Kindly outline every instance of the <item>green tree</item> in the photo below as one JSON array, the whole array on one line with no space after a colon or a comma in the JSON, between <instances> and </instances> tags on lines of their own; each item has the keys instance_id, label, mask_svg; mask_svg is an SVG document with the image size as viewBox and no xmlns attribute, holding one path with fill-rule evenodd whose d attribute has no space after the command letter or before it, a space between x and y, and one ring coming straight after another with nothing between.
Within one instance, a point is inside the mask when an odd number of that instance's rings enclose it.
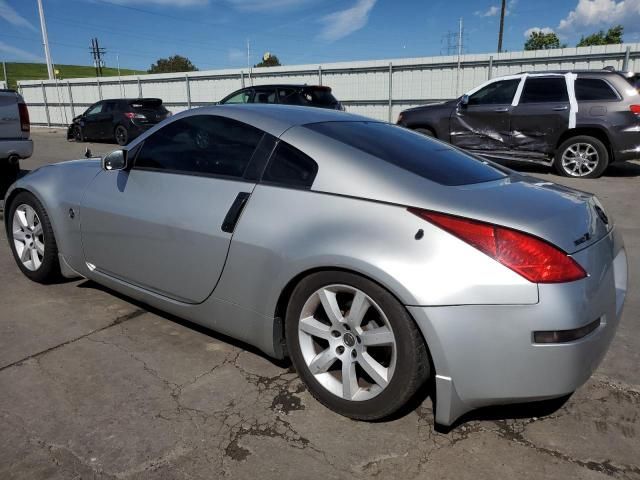
<instances>
[{"instance_id":1,"label":"green tree","mask_svg":"<svg viewBox=\"0 0 640 480\"><path fill-rule=\"evenodd\" d=\"M607 32L600 30L600 31L587 36L582 36L576 47L603 45L619 44L623 43L623 36L624 28L621 24L616 26L609 28Z\"/></svg>"},{"instance_id":2,"label":"green tree","mask_svg":"<svg viewBox=\"0 0 640 480\"><path fill-rule=\"evenodd\" d=\"M147 73L162 73L181 72L196 71L198 70L188 58L179 55L175 55L168 58L161 58L156 61L156 63L152 64Z\"/></svg>"},{"instance_id":3,"label":"green tree","mask_svg":"<svg viewBox=\"0 0 640 480\"><path fill-rule=\"evenodd\" d=\"M263 60L259 63L253 66L255 67L266 67L281 66L281 64L277 56L271 54L267 52L268 53L264 53Z\"/></svg>"},{"instance_id":4,"label":"green tree","mask_svg":"<svg viewBox=\"0 0 640 480\"><path fill-rule=\"evenodd\" d=\"M546 33L542 31L534 31L530 33L529 37L526 41L524 47L525 50L539 50L548 49L565 48L567 44L561 44L557 35L553 32Z\"/></svg>"}]
</instances>

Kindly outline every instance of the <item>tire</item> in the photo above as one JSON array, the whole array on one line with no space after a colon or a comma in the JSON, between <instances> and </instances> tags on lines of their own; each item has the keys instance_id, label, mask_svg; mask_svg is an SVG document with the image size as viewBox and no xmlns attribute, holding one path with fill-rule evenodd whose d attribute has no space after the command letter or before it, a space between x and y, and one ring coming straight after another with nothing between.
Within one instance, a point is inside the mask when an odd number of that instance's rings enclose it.
<instances>
[{"instance_id":1,"label":"tire","mask_svg":"<svg viewBox=\"0 0 640 480\"><path fill-rule=\"evenodd\" d=\"M75 125L73 132L74 140L79 143L85 141L84 135L82 131L82 127L79 125Z\"/></svg>"},{"instance_id":2,"label":"tire","mask_svg":"<svg viewBox=\"0 0 640 480\"><path fill-rule=\"evenodd\" d=\"M127 130L124 126L120 125L119 125L115 128L114 132L114 136L115 140L118 145L123 146L127 145L127 144L129 140L129 135Z\"/></svg>"},{"instance_id":3,"label":"tire","mask_svg":"<svg viewBox=\"0 0 640 480\"><path fill-rule=\"evenodd\" d=\"M415 131L429 137L437 138L434 132L430 129L424 128L416 128Z\"/></svg>"},{"instance_id":4,"label":"tire","mask_svg":"<svg viewBox=\"0 0 640 480\"><path fill-rule=\"evenodd\" d=\"M50 220L45 210L40 203L31 193L21 192L11 202L7 219L7 235L14 258L20 269L29 279L39 283L50 283L60 278L60 269L58 257L58 250ZM35 214L32 221L28 220L30 211ZM22 249L18 250L21 243L23 245Z\"/></svg>"},{"instance_id":5,"label":"tire","mask_svg":"<svg viewBox=\"0 0 640 480\"><path fill-rule=\"evenodd\" d=\"M420 332L404 307L385 289L372 281L351 273L336 271L314 273L302 280L293 291L287 310L285 324L287 345L293 364L312 395L322 404L341 415L358 420L378 420L394 414L410 401L429 378L431 367L426 345ZM327 303L340 308L334 317L338 321L330 322L324 306ZM358 299L368 300L368 308L351 311L352 304L359 305ZM343 365L355 381L343 383ZM364 319L358 327L356 311L361 311ZM374 328L378 328L375 338L370 330Z\"/></svg>"},{"instance_id":6,"label":"tire","mask_svg":"<svg viewBox=\"0 0 640 480\"><path fill-rule=\"evenodd\" d=\"M598 178L603 174L609 163L609 156L608 149L602 141L594 137L584 135L580 135L568 139L561 144L557 150L555 156L554 166L557 172L563 176L575 178ZM577 160L574 162L570 161L573 159Z\"/></svg>"}]
</instances>

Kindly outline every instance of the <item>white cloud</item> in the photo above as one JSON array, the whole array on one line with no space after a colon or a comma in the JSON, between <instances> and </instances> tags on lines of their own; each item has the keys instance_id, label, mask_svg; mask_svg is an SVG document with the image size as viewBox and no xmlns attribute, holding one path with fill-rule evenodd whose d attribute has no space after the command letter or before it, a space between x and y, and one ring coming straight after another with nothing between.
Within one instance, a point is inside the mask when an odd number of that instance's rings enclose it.
<instances>
[{"instance_id":1,"label":"white cloud","mask_svg":"<svg viewBox=\"0 0 640 480\"><path fill-rule=\"evenodd\" d=\"M227 0L232 6L239 10L250 11L263 11L275 9L283 9L294 8L304 4L310 3L311 0Z\"/></svg>"},{"instance_id":2,"label":"white cloud","mask_svg":"<svg viewBox=\"0 0 640 480\"><path fill-rule=\"evenodd\" d=\"M347 9L335 12L325 16L321 20L325 26L319 37L325 40L334 41L343 38L364 27L368 23L369 15L377 0L358 0L354 6Z\"/></svg>"},{"instance_id":3,"label":"white cloud","mask_svg":"<svg viewBox=\"0 0 640 480\"><path fill-rule=\"evenodd\" d=\"M560 21L558 30L569 33L580 32L597 28L608 28L617 24L622 24L625 28L625 33L640 32L640 0L579 0L576 8L569 13L566 18Z\"/></svg>"},{"instance_id":4,"label":"white cloud","mask_svg":"<svg viewBox=\"0 0 640 480\"><path fill-rule=\"evenodd\" d=\"M486 11L477 11L474 13L476 16L485 17L490 17L497 16L500 12L500 7L494 5L494 6L489 7Z\"/></svg>"},{"instance_id":5,"label":"white cloud","mask_svg":"<svg viewBox=\"0 0 640 480\"><path fill-rule=\"evenodd\" d=\"M528 39L532 33L542 33L546 34L555 33L553 29L549 27L534 27L527 29L524 33L524 37Z\"/></svg>"},{"instance_id":6,"label":"white cloud","mask_svg":"<svg viewBox=\"0 0 640 480\"><path fill-rule=\"evenodd\" d=\"M0 0L0 18L1 18L15 26L22 27L26 27L33 31L37 31L37 30L32 23L22 16L12 7L8 4L6 0Z\"/></svg>"},{"instance_id":7,"label":"white cloud","mask_svg":"<svg viewBox=\"0 0 640 480\"><path fill-rule=\"evenodd\" d=\"M44 60L39 56L32 53L10 45L0 41L0 53L3 57L7 57L8 59L23 60L38 62L42 62Z\"/></svg>"}]
</instances>

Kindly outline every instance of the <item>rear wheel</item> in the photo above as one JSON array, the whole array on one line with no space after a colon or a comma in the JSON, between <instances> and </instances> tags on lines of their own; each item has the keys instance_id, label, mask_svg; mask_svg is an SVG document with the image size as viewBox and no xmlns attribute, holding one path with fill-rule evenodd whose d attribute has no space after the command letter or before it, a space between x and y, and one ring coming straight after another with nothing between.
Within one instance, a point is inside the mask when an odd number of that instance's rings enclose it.
<instances>
[{"instance_id":1,"label":"rear wheel","mask_svg":"<svg viewBox=\"0 0 640 480\"><path fill-rule=\"evenodd\" d=\"M429 377L431 369L425 343L418 329L404 307L384 288L362 277L349 273L336 271L312 274L301 281L294 291L287 310L286 321L287 345L294 365L312 395L324 405L340 414L354 419L373 420L389 416L405 405Z\"/></svg>"},{"instance_id":2,"label":"rear wheel","mask_svg":"<svg viewBox=\"0 0 640 480\"><path fill-rule=\"evenodd\" d=\"M17 264L23 273L32 280L41 283L48 283L59 278L60 271L57 247L49 217L39 201L30 193L24 192L17 195L12 202L9 210L8 235L10 239L11 249Z\"/></svg>"},{"instance_id":3,"label":"rear wheel","mask_svg":"<svg viewBox=\"0 0 640 480\"><path fill-rule=\"evenodd\" d=\"M120 146L124 146L128 143L129 137L128 131L127 130L124 126L120 125L119 125L115 128L114 132L114 136L116 141Z\"/></svg>"},{"instance_id":4,"label":"rear wheel","mask_svg":"<svg viewBox=\"0 0 640 480\"><path fill-rule=\"evenodd\" d=\"M609 153L604 143L597 138L585 135L573 137L562 143L556 152L554 165L559 174L569 177L590 178L598 178L603 174L609 163Z\"/></svg>"}]
</instances>

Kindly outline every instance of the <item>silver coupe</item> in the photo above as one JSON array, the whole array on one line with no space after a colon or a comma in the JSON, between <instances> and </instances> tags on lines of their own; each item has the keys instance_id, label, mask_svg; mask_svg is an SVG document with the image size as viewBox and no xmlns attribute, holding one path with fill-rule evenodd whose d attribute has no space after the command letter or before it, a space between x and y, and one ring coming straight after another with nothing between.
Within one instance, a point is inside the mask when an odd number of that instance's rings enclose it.
<instances>
[{"instance_id":1,"label":"silver coupe","mask_svg":"<svg viewBox=\"0 0 640 480\"><path fill-rule=\"evenodd\" d=\"M125 295L246 342L277 358L290 358L312 395L332 410L355 419L371 420L387 417L409 403L430 378L435 386L435 421L448 426L466 412L481 406L554 398L571 393L588 379L607 351L620 318L627 287L627 261L621 237L595 196L522 175L476 158L449 145L396 126L337 111L270 105L214 106L182 112L156 126L125 147L98 159L76 160L39 168L17 181L6 194L5 221L12 252L20 269L35 282L50 282L59 277L85 277Z\"/></svg>"}]
</instances>

